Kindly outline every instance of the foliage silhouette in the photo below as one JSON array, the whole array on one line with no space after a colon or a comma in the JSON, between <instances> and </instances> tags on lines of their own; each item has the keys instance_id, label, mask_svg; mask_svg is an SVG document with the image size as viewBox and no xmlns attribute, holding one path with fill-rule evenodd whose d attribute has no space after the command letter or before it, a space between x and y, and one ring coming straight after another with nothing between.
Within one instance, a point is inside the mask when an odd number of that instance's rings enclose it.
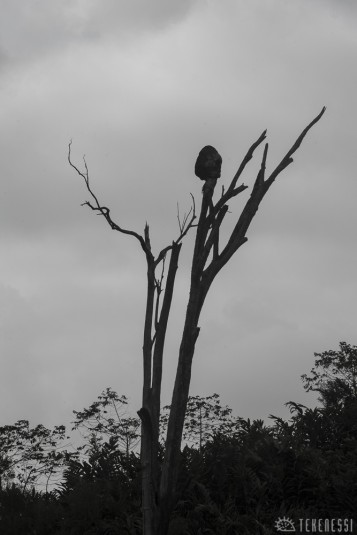
<instances>
[{"instance_id":1,"label":"foliage silhouette","mask_svg":"<svg viewBox=\"0 0 357 535\"><path fill-rule=\"evenodd\" d=\"M191 402L192 412L187 415L186 428L193 441L181 450L178 496L167 535L200 534L231 535L274 534L274 521L285 516L294 520L301 518L353 518L357 509L357 445L356 428L357 414L355 401L351 395L337 400L312 409L291 401L287 404L292 412L288 421L271 415L271 423L235 417L229 407L222 407L218 394L204 398L192 395ZM4 479L0 494L0 534L5 535L75 535L118 534L137 535L142 533L140 476L141 468L139 456L134 449L128 453L124 443L111 433L102 434L102 440L93 440L90 427L84 439L85 456L63 452L62 461L65 467L60 484L54 492L38 492L33 485L25 488L20 479ZM11 441L16 425L2 428L2 444L7 444L7 451L1 451L2 459L12 458ZM197 416L199 409L207 408L205 424L213 423L211 432ZM38 437L32 436L36 444L43 431L43 427L37 426ZM25 456L27 447L31 453L32 444L23 442ZM121 399L115 392L109 389L110 397ZM89 413L84 410L81 417L87 422ZM345 373L345 381L349 384L352 376ZM9 469L4 461L2 471ZM15 453L18 445L12 441ZM106 407L93 404L101 410ZM5 430L10 433L7 442ZM53 440L54 451L58 444Z\"/></svg>"},{"instance_id":2,"label":"foliage silhouette","mask_svg":"<svg viewBox=\"0 0 357 535\"><path fill-rule=\"evenodd\" d=\"M88 409L83 409L83 411L73 411L76 417L73 429L77 429L81 431L90 449L94 447L96 443L101 443L108 438L115 438L119 447L125 451L127 456L129 456L129 451L138 445L140 437L138 430L140 426L139 419L128 416L125 416L125 407L129 404L125 395L120 396L109 387L98 396L97 401L93 402ZM85 450L86 446L81 449Z\"/></svg>"},{"instance_id":3,"label":"foliage silhouette","mask_svg":"<svg viewBox=\"0 0 357 535\"><path fill-rule=\"evenodd\" d=\"M53 481L57 479L64 462L64 451L66 435L65 426L61 425L51 430L42 425L31 428L28 420L19 420L14 424L0 427L0 482L7 485L14 482L24 491L42 482L47 492Z\"/></svg>"}]
</instances>

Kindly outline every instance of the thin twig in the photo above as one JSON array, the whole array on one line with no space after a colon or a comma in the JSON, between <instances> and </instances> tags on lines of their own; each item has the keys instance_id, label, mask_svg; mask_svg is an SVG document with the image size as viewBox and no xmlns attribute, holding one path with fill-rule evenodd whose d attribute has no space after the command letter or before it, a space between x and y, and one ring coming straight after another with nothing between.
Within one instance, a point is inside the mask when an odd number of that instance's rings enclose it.
<instances>
[{"instance_id":1,"label":"thin twig","mask_svg":"<svg viewBox=\"0 0 357 535\"><path fill-rule=\"evenodd\" d=\"M136 232L121 227L111 219L110 210L106 207L101 206L98 199L92 190L89 181L89 177L88 166L84 157L84 163L86 171L85 173L79 170L77 166L72 163L71 158L71 149L72 141L70 141L68 149L68 160L70 165L84 180L88 191L94 200L96 205L91 204L88 200L81 205L88 205L92 210L100 212L101 215L103 215L112 229L125 234L133 236L139 241L142 248L147 255L151 255L151 252L147 245L147 244L143 237Z\"/></svg>"}]
</instances>

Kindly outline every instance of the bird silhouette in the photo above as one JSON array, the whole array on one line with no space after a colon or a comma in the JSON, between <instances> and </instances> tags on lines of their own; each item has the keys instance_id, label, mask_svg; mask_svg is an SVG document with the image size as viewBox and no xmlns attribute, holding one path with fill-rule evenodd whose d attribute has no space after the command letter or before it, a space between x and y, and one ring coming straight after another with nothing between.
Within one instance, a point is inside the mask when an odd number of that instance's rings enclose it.
<instances>
[{"instance_id":1,"label":"bird silhouette","mask_svg":"<svg viewBox=\"0 0 357 535\"><path fill-rule=\"evenodd\" d=\"M200 151L195 164L195 175L201 179L205 181L211 179L216 179L221 176L221 172L222 158L218 152L213 146L207 145Z\"/></svg>"}]
</instances>

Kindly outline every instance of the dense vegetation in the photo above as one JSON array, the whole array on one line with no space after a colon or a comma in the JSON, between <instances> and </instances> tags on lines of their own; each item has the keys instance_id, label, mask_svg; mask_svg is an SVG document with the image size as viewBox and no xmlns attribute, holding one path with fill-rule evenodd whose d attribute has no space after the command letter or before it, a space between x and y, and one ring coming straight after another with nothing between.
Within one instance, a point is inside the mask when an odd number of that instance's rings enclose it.
<instances>
[{"instance_id":1,"label":"dense vegetation","mask_svg":"<svg viewBox=\"0 0 357 535\"><path fill-rule=\"evenodd\" d=\"M275 523L278 518L288 517L296 522L301 518L353 518L357 509L357 347L341 342L339 351L328 351L315 355L315 365L310 376L302 375L305 390L319 392L319 406L312 409L291 401L287 402L291 415L289 421L272 415L268 426L261 420L250 421L233 415L231 409L222 406L218 394L203 398L196 396L190 398L186 418L177 503L170 527L170 535L181 534L247 535L276 533ZM41 425L31 429L27 420L0 428L0 472L1 478L0 533L4 535L56 535L141 534L139 435L139 420L125 415L127 400L108 387L89 408L75 414L74 428L81 432L82 444L76 448L70 446L71 439L61 425L50 431ZM168 408L162 410L162 430L166 427Z\"/></svg>"}]
</instances>

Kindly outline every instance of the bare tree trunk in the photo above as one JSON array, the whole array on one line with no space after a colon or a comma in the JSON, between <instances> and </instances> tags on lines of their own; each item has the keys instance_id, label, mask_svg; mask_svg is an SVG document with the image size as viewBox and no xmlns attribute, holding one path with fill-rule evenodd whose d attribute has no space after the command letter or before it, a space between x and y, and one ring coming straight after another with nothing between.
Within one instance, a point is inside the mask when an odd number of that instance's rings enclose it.
<instances>
[{"instance_id":1,"label":"bare tree trunk","mask_svg":"<svg viewBox=\"0 0 357 535\"><path fill-rule=\"evenodd\" d=\"M323 115L325 108L323 108L319 115L305 128L292 147L271 174L265 179L266 162L268 151L268 144L265 145L260 168L250 196L237 222L225 247L219 253L219 233L221 224L228 210L227 202L246 188L243 184L236 188L236 184L247 163L252 157L255 150L266 137L266 132L250 147L226 193L222 190L221 197L214 206L212 199L216 181L207 181L203 189L203 197L192 263L190 292L180 350L167 433L165 455L162 470L160 490L160 514L159 535L167 535L171 513L175 503L175 495L180 466L180 451L191 377L192 361L199 332L198 322L205 299L211 285L217 274L233 255L247 240L246 233L259 207L260 203L277 176L293 161L292 156L299 147L307 132Z\"/></svg>"},{"instance_id":2,"label":"bare tree trunk","mask_svg":"<svg viewBox=\"0 0 357 535\"><path fill-rule=\"evenodd\" d=\"M162 249L156 258L152 253L149 232L149 226L145 224L144 235L124 228L113 221L110 214L110 209L101 205L90 184L89 169L84 158L84 172L71 162L71 141L68 148L68 160L70 165L84 180L88 191L92 198L92 202L87 201L83 203L102 215L112 229L124 234L132 236L138 240L145 254L147 263L147 295L144 328L143 351L143 379L142 408L138 411L141 421L141 458L143 531L144 535L156 535L158 531L159 507L158 492L160 476L160 469L158 461L159 435L160 404L163 354L169 315L171 306L178 261L183 239L191 228L196 217L195 210L195 202L192 195L192 206L189 212L185 214L182 221L178 215L180 233L177 239ZM163 283L165 268L165 261L168 253L171 253L165 288L163 291ZM162 268L161 277L156 277L156 270L160 265ZM164 296L160 307L160 299L162 291Z\"/></svg>"},{"instance_id":3,"label":"bare tree trunk","mask_svg":"<svg viewBox=\"0 0 357 535\"><path fill-rule=\"evenodd\" d=\"M165 455L161 473L158 459L161 383L164 346L182 240L193 225L196 216L194 198L192 207L181 223L178 213L180 235L172 244L162 249L156 259L152 253L148 227L146 223L143 236L133 231L125 229L114 222L107 207L101 206L89 183L89 172L84 159L85 171L80 171L71 161L71 142L69 146L68 159L70 164L84 180L94 203L85 202L91 209L100 213L113 230L135 237L139 242L146 256L147 264L147 297L144 330L143 351L143 381L142 408L138 411L142 424L141 447L142 489L143 535L167 535L171 513L175 504L176 488L180 466L180 451L191 377L192 361L199 332L198 322L205 299L213 280L221 269L247 240L246 234L263 198L278 175L293 162L292 155L296 152L308 131L323 115L325 107L314 120L304 129L291 148L269 176L265 178L268 143L265 144L260 167L250 195L226 244L220 251L220 228L228 209L228 202L248 187L243 184L237 187L237 182L256 149L266 139L266 131L252 144L242 161L226 192L223 187L221 197L213 205L213 196L217 178L204 178L205 182L192 262L190 291L180 348L167 432ZM165 261L167 253L171 254L166 283L161 306L160 299L163 288ZM156 278L156 270L160 264L162 268L161 277Z\"/></svg>"},{"instance_id":4,"label":"bare tree trunk","mask_svg":"<svg viewBox=\"0 0 357 535\"><path fill-rule=\"evenodd\" d=\"M209 286L202 285L201 277L202 273L202 258L205 236L208 232L207 212L213 192L206 190L203 195L200 219L198 225L191 274L191 287L179 353L178 363L167 432L165 456L162 470L160 490L160 523L158 535L166 535L171 511L174 505L175 497L175 489L179 471L180 450L191 377L192 362L196 343L200 330L198 324L200 314Z\"/></svg>"},{"instance_id":5,"label":"bare tree trunk","mask_svg":"<svg viewBox=\"0 0 357 535\"><path fill-rule=\"evenodd\" d=\"M172 300L175 279L181 247L181 243L173 243L171 250L171 256L167 276L167 280L160 315L158 313L159 304L158 299L160 295L162 281L158 281L155 277L155 263L152 258L148 257L147 288L147 303L145 321L143 351L144 374L142 407L138 412L142 422L141 447L142 489L143 533L147 535L154 535L158 534L159 510L159 498L158 494L160 471L158 460L159 430L163 353L168 321ZM154 338L152 334L153 322L155 333ZM155 303L155 290L157 294L157 299Z\"/></svg>"}]
</instances>

